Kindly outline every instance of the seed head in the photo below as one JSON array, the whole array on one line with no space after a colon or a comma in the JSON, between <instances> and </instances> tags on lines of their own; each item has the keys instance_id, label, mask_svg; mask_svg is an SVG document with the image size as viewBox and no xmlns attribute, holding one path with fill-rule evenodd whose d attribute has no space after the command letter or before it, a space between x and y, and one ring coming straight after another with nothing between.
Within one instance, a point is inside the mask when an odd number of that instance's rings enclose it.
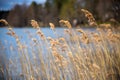
<instances>
[{"instance_id":1,"label":"seed head","mask_svg":"<svg viewBox=\"0 0 120 80\"><path fill-rule=\"evenodd\" d=\"M33 27L34 28L39 28L38 22L34 20L31 20L31 24Z\"/></svg>"},{"instance_id":2,"label":"seed head","mask_svg":"<svg viewBox=\"0 0 120 80\"><path fill-rule=\"evenodd\" d=\"M90 26L97 26L97 24L94 17L93 18L92 12L91 14L88 10L82 9L80 10L86 15L84 16L88 18L88 22Z\"/></svg>"},{"instance_id":3,"label":"seed head","mask_svg":"<svg viewBox=\"0 0 120 80\"><path fill-rule=\"evenodd\" d=\"M72 28L72 27L69 21L64 20L60 20L59 23L64 26L67 26L68 28Z\"/></svg>"},{"instance_id":4,"label":"seed head","mask_svg":"<svg viewBox=\"0 0 120 80\"><path fill-rule=\"evenodd\" d=\"M85 32L81 29L77 29L78 32L83 33Z\"/></svg>"},{"instance_id":5,"label":"seed head","mask_svg":"<svg viewBox=\"0 0 120 80\"><path fill-rule=\"evenodd\" d=\"M59 38L59 42L65 42L65 38Z\"/></svg>"},{"instance_id":6,"label":"seed head","mask_svg":"<svg viewBox=\"0 0 120 80\"><path fill-rule=\"evenodd\" d=\"M37 40L36 38L32 38L32 42L33 40L36 44Z\"/></svg>"},{"instance_id":7,"label":"seed head","mask_svg":"<svg viewBox=\"0 0 120 80\"><path fill-rule=\"evenodd\" d=\"M95 69L100 70L100 68L97 64L93 63L92 65L94 68Z\"/></svg>"},{"instance_id":8,"label":"seed head","mask_svg":"<svg viewBox=\"0 0 120 80\"><path fill-rule=\"evenodd\" d=\"M4 23L5 25L9 25L8 22L4 19L0 19L0 22Z\"/></svg>"},{"instance_id":9,"label":"seed head","mask_svg":"<svg viewBox=\"0 0 120 80\"><path fill-rule=\"evenodd\" d=\"M53 23L49 23L51 29L54 30L55 27Z\"/></svg>"},{"instance_id":10,"label":"seed head","mask_svg":"<svg viewBox=\"0 0 120 80\"><path fill-rule=\"evenodd\" d=\"M43 39L45 39L45 37L41 30L39 28L36 33Z\"/></svg>"},{"instance_id":11,"label":"seed head","mask_svg":"<svg viewBox=\"0 0 120 80\"><path fill-rule=\"evenodd\" d=\"M105 24L100 24L101 27L110 28L111 26L111 24L107 24L103 23Z\"/></svg>"}]
</instances>

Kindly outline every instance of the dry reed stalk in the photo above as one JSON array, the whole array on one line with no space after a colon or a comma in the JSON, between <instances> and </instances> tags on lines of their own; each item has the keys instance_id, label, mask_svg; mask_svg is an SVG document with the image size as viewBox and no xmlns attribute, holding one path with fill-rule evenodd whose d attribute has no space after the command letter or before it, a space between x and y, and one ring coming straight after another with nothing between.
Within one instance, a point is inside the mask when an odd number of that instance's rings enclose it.
<instances>
[{"instance_id":1,"label":"dry reed stalk","mask_svg":"<svg viewBox=\"0 0 120 80\"><path fill-rule=\"evenodd\" d=\"M33 20L31 20L31 24L33 27L34 28L38 29L39 27L39 25L37 21Z\"/></svg>"},{"instance_id":2,"label":"dry reed stalk","mask_svg":"<svg viewBox=\"0 0 120 80\"><path fill-rule=\"evenodd\" d=\"M104 23L99 25L100 27L109 28L111 27L111 24L106 24Z\"/></svg>"},{"instance_id":3,"label":"dry reed stalk","mask_svg":"<svg viewBox=\"0 0 120 80\"><path fill-rule=\"evenodd\" d=\"M94 16L93 18L92 12L91 14L88 10L82 9L81 10L83 13L84 11L85 17L89 18L88 19L88 22L90 26L98 26L96 22Z\"/></svg>"},{"instance_id":4,"label":"dry reed stalk","mask_svg":"<svg viewBox=\"0 0 120 80\"><path fill-rule=\"evenodd\" d=\"M63 38L59 38L59 42L63 42L64 43L65 42L65 38L61 37Z\"/></svg>"},{"instance_id":5,"label":"dry reed stalk","mask_svg":"<svg viewBox=\"0 0 120 80\"><path fill-rule=\"evenodd\" d=\"M77 29L78 32L83 33L85 32L81 29Z\"/></svg>"},{"instance_id":6,"label":"dry reed stalk","mask_svg":"<svg viewBox=\"0 0 120 80\"><path fill-rule=\"evenodd\" d=\"M28 67L28 62L27 62L27 58L26 55L24 54L24 50L22 49L27 48L20 41L19 36L14 31L13 28L11 28L11 27L6 20L0 20L4 22L8 26L8 30L10 31L7 34L15 38L16 42L17 42L17 46L18 46L18 54L20 58L21 68L22 69L22 72L24 74L24 76L27 76L28 75L28 70L27 70L27 67ZM26 65L23 63L26 62ZM29 73L30 75L31 73ZM28 79L26 78L26 79ZM30 72L30 71L29 71Z\"/></svg>"},{"instance_id":7,"label":"dry reed stalk","mask_svg":"<svg viewBox=\"0 0 120 80\"><path fill-rule=\"evenodd\" d=\"M119 42L120 41L120 37L119 34L112 33L114 32L110 29L108 29L107 32L107 36L108 40L110 40L112 42L117 42L118 41Z\"/></svg>"},{"instance_id":8,"label":"dry reed stalk","mask_svg":"<svg viewBox=\"0 0 120 80\"><path fill-rule=\"evenodd\" d=\"M63 26L67 26L69 29L72 28L72 27L69 21L65 20L60 20L59 23Z\"/></svg>"},{"instance_id":9,"label":"dry reed stalk","mask_svg":"<svg viewBox=\"0 0 120 80\"><path fill-rule=\"evenodd\" d=\"M32 38L32 42L33 40L36 44L37 40L36 38Z\"/></svg>"},{"instance_id":10,"label":"dry reed stalk","mask_svg":"<svg viewBox=\"0 0 120 80\"><path fill-rule=\"evenodd\" d=\"M99 70L100 70L100 68L97 64L93 63L92 65L94 69Z\"/></svg>"},{"instance_id":11,"label":"dry reed stalk","mask_svg":"<svg viewBox=\"0 0 120 80\"><path fill-rule=\"evenodd\" d=\"M97 33L93 33L93 37L96 43L97 43L101 42L101 38L100 37Z\"/></svg>"},{"instance_id":12,"label":"dry reed stalk","mask_svg":"<svg viewBox=\"0 0 120 80\"><path fill-rule=\"evenodd\" d=\"M40 28L35 32L42 38L40 39L45 40L45 36L44 35L40 29Z\"/></svg>"},{"instance_id":13,"label":"dry reed stalk","mask_svg":"<svg viewBox=\"0 0 120 80\"><path fill-rule=\"evenodd\" d=\"M87 35L84 31L84 33L82 33L82 42L86 43L84 44L89 44L89 40Z\"/></svg>"},{"instance_id":14,"label":"dry reed stalk","mask_svg":"<svg viewBox=\"0 0 120 80\"><path fill-rule=\"evenodd\" d=\"M79 32L82 33L82 42L87 43L85 44L89 44L89 42L90 42L88 37L86 33L87 32L85 32L81 29L76 29L78 33Z\"/></svg>"},{"instance_id":15,"label":"dry reed stalk","mask_svg":"<svg viewBox=\"0 0 120 80\"><path fill-rule=\"evenodd\" d=\"M63 30L66 32L64 33L70 34L68 35L72 36L72 34L70 30L68 29Z\"/></svg>"},{"instance_id":16,"label":"dry reed stalk","mask_svg":"<svg viewBox=\"0 0 120 80\"><path fill-rule=\"evenodd\" d=\"M55 25L53 23L49 23L51 29L54 30L55 29Z\"/></svg>"},{"instance_id":17,"label":"dry reed stalk","mask_svg":"<svg viewBox=\"0 0 120 80\"><path fill-rule=\"evenodd\" d=\"M0 22L4 23L5 25L9 26L8 22L4 19L0 19Z\"/></svg>"},{"instance_id":18,"label":"dry reed stalk","mask_svg":"<svg viewBox=\"0 0 120 80\"><path fill-rule=\"evenodd\" d=\"M42 40L45 40L45 36L44 35L40 29L38 22L34 20L31 20L31 24L33 27L33 28L37 29L36 33L40 36Z\"/></svg>"}]
</instances>

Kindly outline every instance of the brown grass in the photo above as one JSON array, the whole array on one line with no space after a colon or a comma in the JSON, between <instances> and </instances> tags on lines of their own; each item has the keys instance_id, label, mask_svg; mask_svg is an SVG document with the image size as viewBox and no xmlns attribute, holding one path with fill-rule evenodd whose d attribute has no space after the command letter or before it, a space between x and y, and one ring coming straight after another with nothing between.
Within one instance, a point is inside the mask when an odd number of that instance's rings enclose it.
<instances>
[{"instance_id":1,"label":"brown grass","mask_svg":"<svg viewBox=\"0 0 120 80\"><path fill-rule=\"evenodd\" d=\"M33 26L36 30L36 35L38 35L40 39L41 40L37 40L35 37L31 38L34 45L34 47L30 46L32 47L31 53L29 53L27 47L23 47L25 46L20 40L18 36L12 28L8 28L8 32L7 34L15 38L15 39L17 43L18 47L16 47L18 50L18 54L20 58L18 61L20 63L15 62L16 58L12 57L9 61L7 68L8 75L5 75L5 71L1 69L0 69L4 74L6 78L6 79L11 80L9 79L18 80L16 79L25 80L119 80L120 78L120 34L119 32L115 32L113 28L111 27L107 27L110 25L106 24L102 25L108 28L103 29L98 26L92 14L88 11L84 9L81 10L85 13L85 15L88 19L90 25L93 25L97 27L96 30L98 32L87 32L81 29L77 29L77 30L73 29L69 21L63 20L58 21L60 22L61 26L65 26L69 27L66 29L64 34L63 37L59 37L58 34L55 29L55 25L52 23L50 23L50 26L57 38L46 37L42 32L36 20L31 20L32 27ZM7 22L3 20L0 20L0 22L4 22L6 24ZM15 73L19 77L14 77ZM18 68L19 63L20 65ZM31 54L32 56L29 55Z\"/></svg>"}]
</instances>

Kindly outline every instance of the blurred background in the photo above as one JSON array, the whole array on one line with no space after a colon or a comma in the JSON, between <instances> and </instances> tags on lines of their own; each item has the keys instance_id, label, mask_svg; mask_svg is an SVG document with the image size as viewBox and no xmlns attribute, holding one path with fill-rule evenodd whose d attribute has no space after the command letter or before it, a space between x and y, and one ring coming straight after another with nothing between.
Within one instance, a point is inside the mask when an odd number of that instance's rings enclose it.
<instances>
[{"instance_id":1,"label":"blurred background","mask_svg":"<svg viewBox=\"0 0 120 80\"><path fill-rule=\"evenodd\" d=\"M50 22L52 22L57 26L59 26L58 22L60 19L64 19L69 20L72 24L75 20L77 25L82 25L86 23L87 21L84 15L81 11L82 8L85 9L89 10L94 16L97 22L100 23L105 22L109 22L114 20L115 21L120 22L120 0L0 0L0 19L6 19L9 23L10 24L15 27L25 27L30 26L30 20L33 19L37 20L40 24L40 25L44 27L44 26L48 26L49 21ZM0 23L1 28L4 25Z\"/></svg>"}]
</instances>

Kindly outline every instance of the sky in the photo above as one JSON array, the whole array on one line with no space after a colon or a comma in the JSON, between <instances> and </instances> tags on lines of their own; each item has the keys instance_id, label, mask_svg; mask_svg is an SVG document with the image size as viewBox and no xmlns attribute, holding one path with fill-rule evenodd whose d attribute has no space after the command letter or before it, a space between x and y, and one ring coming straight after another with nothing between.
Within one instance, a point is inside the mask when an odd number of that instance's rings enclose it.
<instances>
[{"instance_id":1,"label":"sky","mask_svg":"<svg viewBox=\"0 0 120 80\"><path fill-rule=\"evenodd\" d=\"M31 4L32 1L34 1L38 3L42 3L41 4L45 3L46 0L0 0L0 10L9 10L14 7L15 4L21 4L26 3L27 5Z\"/></svg>"}]
</instances>

